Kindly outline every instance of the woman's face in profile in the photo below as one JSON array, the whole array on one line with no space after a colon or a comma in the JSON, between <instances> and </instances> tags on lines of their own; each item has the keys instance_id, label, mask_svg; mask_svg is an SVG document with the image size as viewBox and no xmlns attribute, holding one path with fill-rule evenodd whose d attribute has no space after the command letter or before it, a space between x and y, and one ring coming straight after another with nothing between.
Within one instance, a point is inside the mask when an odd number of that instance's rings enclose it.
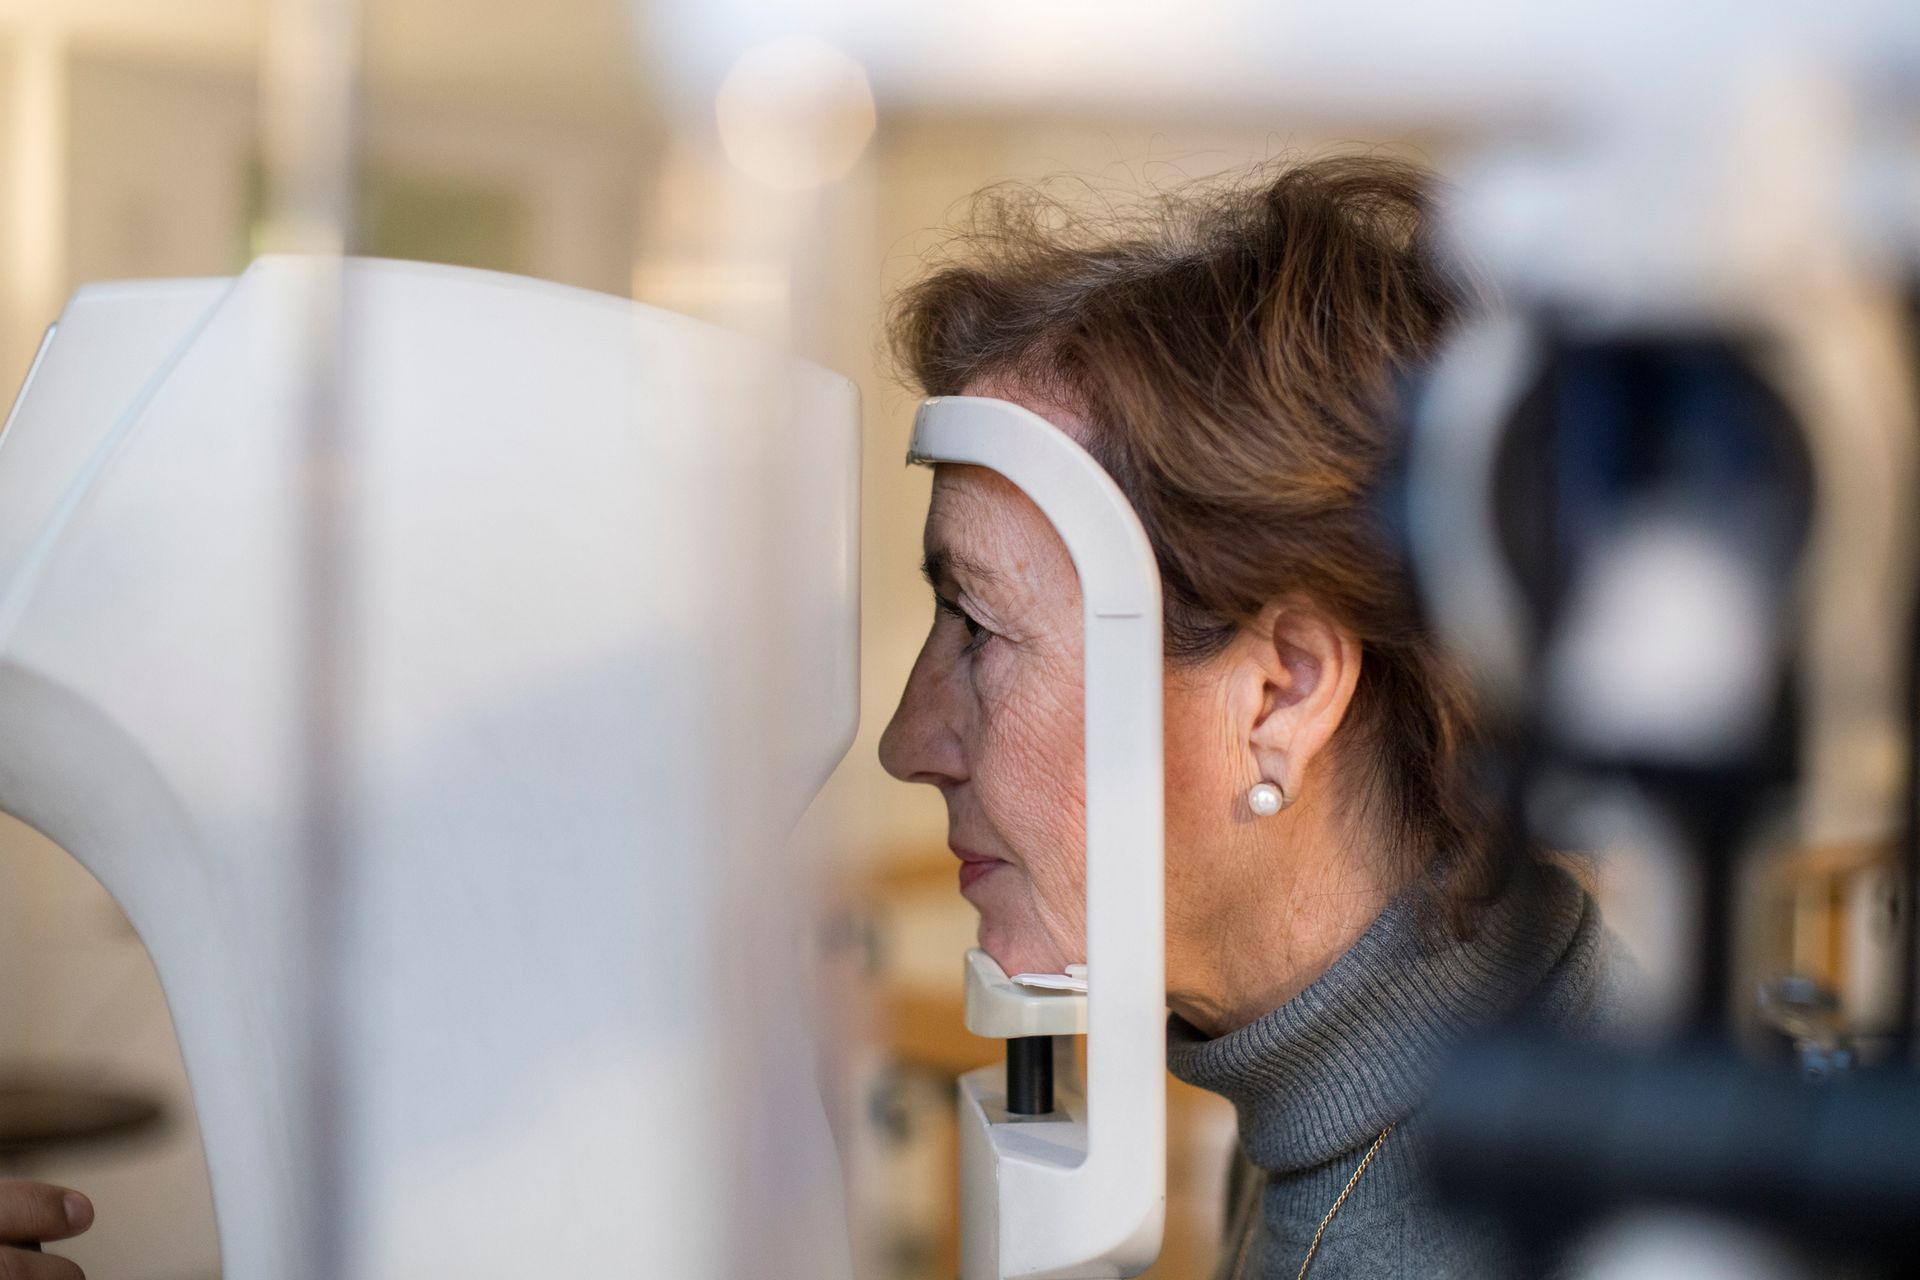
<instances>
[{"instance_id":1,"label":"woman's face in profile","mask_svg":"<svg viewBox=\"0 0 1920 1280\"><path fill-rule=\"evenodd\" d=\"M1008 972L1058 972L1085 957L1082 629L1078 580L1065 546L1035 505L1006 479L982 467L938 466L924 534L925 566L937 600L933 625L879 748L883 765L897 778L938 786L948 806L948 845L959 858L961 891L981 913L979 944Z\"/></svg>"}]
</instances>

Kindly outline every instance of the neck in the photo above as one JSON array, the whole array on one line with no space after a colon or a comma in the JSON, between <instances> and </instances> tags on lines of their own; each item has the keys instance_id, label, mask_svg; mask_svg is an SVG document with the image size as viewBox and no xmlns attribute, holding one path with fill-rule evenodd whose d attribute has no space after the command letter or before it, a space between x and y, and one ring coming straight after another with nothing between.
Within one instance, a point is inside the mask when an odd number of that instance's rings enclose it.
<instances>
[{"instance_id":1,"label":"neck","mask_svg":"<svg viewBox=\"0 0 1920 1280\"><path fill-rule=\"evenodd\" d=\"M1610 972L1612 948L1591 900L1570 877L1554 868L1522 862L1505 875L1496 894L1476 905L1472 931L1458 935L1429 912L1419 893L1399 894L1313 986L1253 1023L1214 1037L1175 1017L1168 1027L1168 1066L1178 1079L1224 1095L1237 1106L1242 1149L1257 1166L1287 1178L1321 1169L1325 1177L1309 1181L1312 1221L1324 1213L1365 1148L1385 1125L1404 1119L1429 1097L1443 1065L1466 1039L1512 1019L1583 1038L1604 1032L1620 1009L1620 974Z\"/></svg>"},{"instance_id":2,"label":"neck","mask_svg":"<svg viewBox=\"0 0 1920 1280\"><path fill-rule=\"evenodd\" d=\"M1201 906L1202 919L1168 922L1168 1003L1171 1010L1208 1036L1220 1036L1254 1022L1304 990L1354 944L1400 887L1385 876L1390 860L1381 854L1385 842L1335 818L1335 804L1306 798L1281 815L1247 824L1229 842L1235 871L1230 892Z\"/></svg>"}]
</instances>

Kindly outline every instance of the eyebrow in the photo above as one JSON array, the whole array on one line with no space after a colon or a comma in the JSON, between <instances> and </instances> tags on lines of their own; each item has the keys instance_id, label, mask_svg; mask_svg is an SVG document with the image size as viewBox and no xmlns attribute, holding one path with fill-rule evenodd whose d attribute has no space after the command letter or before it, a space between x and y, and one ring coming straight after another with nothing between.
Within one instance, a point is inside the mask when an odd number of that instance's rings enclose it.
<instances>
[{"instance_id":1,"label":"eyebrow","mask_svg":"<svg viewBox=\"0 0 1920 1280\"><path fill-rule=\"evenodd\" d=\"M1001 575L996 570L959 552L944 548L928 551L923 557L921 571L928 584L937 591L943 583L950 582L959 574L986 583L999 582Z\"/></svg>"}]
</instances>

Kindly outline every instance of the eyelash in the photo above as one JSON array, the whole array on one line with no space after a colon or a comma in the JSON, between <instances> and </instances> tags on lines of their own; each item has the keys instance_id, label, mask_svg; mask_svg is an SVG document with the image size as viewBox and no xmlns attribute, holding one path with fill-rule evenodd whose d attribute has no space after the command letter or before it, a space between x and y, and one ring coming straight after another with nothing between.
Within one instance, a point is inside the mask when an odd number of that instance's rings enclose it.
<instances>
[{"instance_id":1,"label":"eyelash","mask_svg":"<svg viewBox=\"0 0 1920 1280\"><path fill-rule=\"evenodd\" d=\"M964 622L970 639L962 652L969 654L977 652L994 633L989 630L956 602L936 594L935 599L938 611Z\"/></svg>"}]
</instances>

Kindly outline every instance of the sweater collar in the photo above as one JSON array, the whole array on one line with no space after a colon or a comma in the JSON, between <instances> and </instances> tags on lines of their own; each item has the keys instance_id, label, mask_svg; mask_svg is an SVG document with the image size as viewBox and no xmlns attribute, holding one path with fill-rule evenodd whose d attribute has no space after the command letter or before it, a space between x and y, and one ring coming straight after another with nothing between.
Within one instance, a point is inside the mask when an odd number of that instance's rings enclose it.
<instances>
[{"instance_id":1,"label":"sweater collar","mask_svg":"<svg viewBox=\"0 0 1920 1280\"><path fill-rule=\"evenodd\" d=\"M1427 916L1417 889L1394 898L1361 936L1322 976L1295 997L1247 1026L1210 1040L1176 1014L1169 1022L1168 1066L1176 1077L1229 1098L1238 1110L1242 1145L1252 1163L1277 1174L1312 1168L1363 1145L1388 1124L1404 1119L1424 1097L1440 1064L1467 1036L1515 1014L1567 952L1591 903L1585 892L1560 869L1537 864L1514 872L1501 893L1482 909L1471 937L1459 938Z\"/></svg>"}]
</instances>

